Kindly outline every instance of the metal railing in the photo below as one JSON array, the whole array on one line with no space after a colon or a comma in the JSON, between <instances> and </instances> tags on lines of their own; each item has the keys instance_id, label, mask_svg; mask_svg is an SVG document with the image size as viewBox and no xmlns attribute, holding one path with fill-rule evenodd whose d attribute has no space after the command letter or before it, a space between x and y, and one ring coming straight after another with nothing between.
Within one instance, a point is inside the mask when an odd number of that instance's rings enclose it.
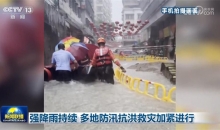
<instances>
[{"instance_id":1,"label":"metal railing","mask_svg":"<svg viewBox=\"0 0 220 130\"><path fill-rule=\"evenodd\" d=\"M176 91L176 87L171 87L173 88L168 89L162 84L156 82L152 82L147 80L145 80L138 78L133 77L128 75L124 73L118 68L116 68L115 71L115 76L118 81L123 85L129 89L136 92L158 100L170 103L176 103L175 101L175 97L174 92ZM149 86L152 86L154 88L152 93L149 89ZM144 85L141 85L141 81L142 83Z\"/></svg>"}]
</instances>

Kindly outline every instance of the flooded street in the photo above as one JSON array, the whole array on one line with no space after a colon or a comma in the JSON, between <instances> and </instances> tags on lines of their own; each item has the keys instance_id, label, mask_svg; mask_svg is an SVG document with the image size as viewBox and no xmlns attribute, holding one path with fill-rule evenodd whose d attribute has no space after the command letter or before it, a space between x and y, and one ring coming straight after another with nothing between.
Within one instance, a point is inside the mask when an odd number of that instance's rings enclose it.
<instances>
[{"instance_id":1,"label":"flooded street","mask_svg":"<svg viewBox=\"0 0 220 130\"><path fill-rule=\"evenodd\" d=\"M44 98L45 104L45 112L99 112L168 112L175 111L175 104L172 104L164 102L142 95L130 90L123 86L117 81L116 81L115 85L101 83L98 81L94 83L85 84L73 81L69 84L63 84L56 81L51 81L45 84ZM104 124L100 125L96 124L80 124L74 125L61 124L57 125L45 125L45 130L58 130L62 129L69 130L115 130L174 130L176 125L170 125L166 124L162 125L136 124L122 124L124 125ZM152 72L144 72L136 71L132 69L128 69L129 66L137 64L134 62L122 62L122 64L126 69L128 74L133 76L147 79L151 79L163 84L165 82L168 87L174 86L170 84L168 80L167 83L165 77L160 76L156 73Z\"/></svg>"}]
</instances>

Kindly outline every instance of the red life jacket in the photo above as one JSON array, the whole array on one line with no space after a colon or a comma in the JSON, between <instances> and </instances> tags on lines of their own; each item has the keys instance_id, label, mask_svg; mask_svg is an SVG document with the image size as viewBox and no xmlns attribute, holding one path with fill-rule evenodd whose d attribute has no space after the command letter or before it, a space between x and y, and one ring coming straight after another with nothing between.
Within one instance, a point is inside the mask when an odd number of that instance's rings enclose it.
<instances>
[{"instance_id":1,"label":"red life jacket","mask_svg":"<svg viewBox=\"0 0 220 130\"><path fill-rule=\"evenodd\" d=\"M96 65L99 66L108 65L112 64L112 59L109 54L109 48L105 47L104 48L100 48L95 50L96 56Z\"/></svg>"}]
</instances>

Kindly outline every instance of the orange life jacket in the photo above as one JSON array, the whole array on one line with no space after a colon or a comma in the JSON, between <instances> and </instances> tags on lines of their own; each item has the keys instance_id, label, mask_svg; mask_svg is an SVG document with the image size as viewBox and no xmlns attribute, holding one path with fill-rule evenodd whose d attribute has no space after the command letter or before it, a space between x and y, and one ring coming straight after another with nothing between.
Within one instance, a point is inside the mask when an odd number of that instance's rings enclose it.
<instances>
[{"instance_id":1,"label":"orange life jacket","mask_svg":"<svg viewBox=\"0 0 220 130\"><path fill-rule=\"evenodd\" d=\"M112 64L112 59L109 54L109 48L105 47L104 48L100 48L95 50L96 56L97 56L96 59L96 65L99 66L108 65Z\"/></svg>"}]
</instances>

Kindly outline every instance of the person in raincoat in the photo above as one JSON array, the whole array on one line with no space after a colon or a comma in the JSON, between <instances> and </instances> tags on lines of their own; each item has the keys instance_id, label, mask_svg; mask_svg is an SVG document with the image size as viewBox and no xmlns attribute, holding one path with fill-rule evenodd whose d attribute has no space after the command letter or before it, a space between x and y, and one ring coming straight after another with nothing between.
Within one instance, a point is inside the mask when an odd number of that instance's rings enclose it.
<instances>
[{"instance_id":1,"label":"person in raincoat","mask_svg":"<svg viewBox=\"0 0 220 130\"><path fill-rule=\"evenodd\" d=\"M120 56L124 57L125 55L122 50L119 54Z\"/></svg>"},{"instance_id":2,"label":"person in raincoat","mask_svg":"<svg viewBox=\"0 0 220 130\"><path fill-rule=\"evenodd\" d=\"M97 43L98 43L99 48L95 50L91 64L92 66L96 66L98 71L98 77L102 80L100 81L104 81L108 83L114 84L114 73L113 66L112 62L113 62L118 66L120 67L123 72L127 72L126 71L121 65L119 62L114 56L111 50L107 47L105 45L106 42L104 38L99 38Z\"/></svg>"}]
</instances>

